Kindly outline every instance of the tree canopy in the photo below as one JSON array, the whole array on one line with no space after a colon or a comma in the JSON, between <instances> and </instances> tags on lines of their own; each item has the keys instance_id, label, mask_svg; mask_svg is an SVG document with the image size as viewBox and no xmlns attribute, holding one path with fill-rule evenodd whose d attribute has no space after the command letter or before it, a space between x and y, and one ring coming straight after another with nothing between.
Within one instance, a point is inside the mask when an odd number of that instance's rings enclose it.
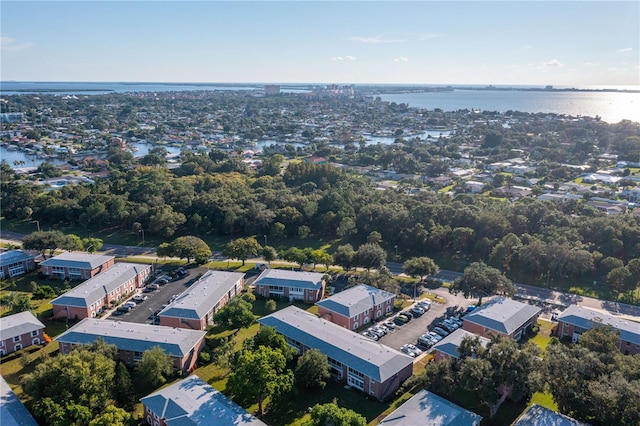
<instances>
[{"instance_id":1,"label":"tree canopy","mask_svg":"<svg viewBox=\"0 0 640 426\"><path fill-rule=\"evenodd\" d=\"M515 294L515 288L510 280L503 275L498 269L488 266L482 262L474 262L465 269L462 277L455 280L453 284L449 289L451 293L456 294L462 292L466 298L478 298L480 305L482 302L482 297L500 294L509 296Z\"/></svg>"},{"instance_id":2,"label":"tree canopy","mask_svg":"<svg viewBox=\"0 0 640 426\"><path fill-rule=\"evenodd\" d=\"M257 256L260 252L262 248L253 236L246 238L240 238L229 242L223 251L224 255L230 258L241 260L244 266L246 259L252 256Z\"/></svg>"},{"instance_id":3,"label":"tree canopy","mask_svg":"<svg viewBox=\"0 0 640 426\"><path fill-rule=\"evenodd\" d=\"M302 356L298 358L295 370L295 379L297 383L306 388L317 388L324 389L326 382L330 377L329 366L327 356L315 349L306 351Z\"/></svg>"},{"instance_id":4,"label":"tree canopy","mask_svg":"<svg viewBox=\"0 0 640 426\"><path fill-rule=\"evenodd\" d=\"M166 253L169 256L174 256L182 259L186 258L189 263L193 257L197 263L206 263L211 255L212 253L210 247L201 239L191 235L176 238L169 246Z\"/></svg>"},{"instance_id":5,"label":"tree canopy","mask_svg":"<svg viewBox=\"0 0 640 426\"><path fill-rule=\"evenodd\" d=\"M253 323L256 318L252 312L252 304L239 297L236 297L229 302L214 315L214 321L217 323L233 329L247 327Z\"/></svg>"}]
</instances>

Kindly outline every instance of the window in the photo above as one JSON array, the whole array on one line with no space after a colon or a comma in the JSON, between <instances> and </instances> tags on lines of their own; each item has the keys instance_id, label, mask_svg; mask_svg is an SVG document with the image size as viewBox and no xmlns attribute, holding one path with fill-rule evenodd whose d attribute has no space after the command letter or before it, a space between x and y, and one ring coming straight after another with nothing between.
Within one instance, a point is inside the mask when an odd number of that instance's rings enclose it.
<instances>
[{"instance_id":1,"label":"window","mask_svg":"<svg viewBox=\"0 0 640 426\"><path fill-rule=\"evenodd\" d=\"M38 336L39 332L40 331L36 330L31 332L31 336L34 337Z\"/></svg>"},{"instance_id":2,"label":"window","mask_svg":"<svg viewBox=\"0 0 640 426\"><path fill-rule=\"evenodd\" d=\"M359 323L357 321L355 322L354 323L353 330L354 328L354 330L358 328L359 327Z\"/></svg>"},{"instance_id":3,"label":"window","mask_svg":"<svg viewBox=\"0 0 640 426\"><path fill-rule=\"evenodd\" d=\"M24 266L24 262L18 262L8 265L9 276L13 277L19 275L25 272Z\"/></svg>"},{"instance_id":4,"label":"window","mask_svg":"<svg viewBox=\"0 0 640 426\"><path fill-rule=\"evenodd\" d=\"M16 344L14 347L14 351L18 351L22 349L22 345L20 344Z\"/></svg>"},{"instance_id":5,"label":"window","mask_svg":"<svg viewBox=\"0 0 640 426\"><path fill-rule=\"evenodd\" d=\"M20 342L21 340L21 336L14 336L13 338L13 342Z\"/></svg>"}]
</instances>

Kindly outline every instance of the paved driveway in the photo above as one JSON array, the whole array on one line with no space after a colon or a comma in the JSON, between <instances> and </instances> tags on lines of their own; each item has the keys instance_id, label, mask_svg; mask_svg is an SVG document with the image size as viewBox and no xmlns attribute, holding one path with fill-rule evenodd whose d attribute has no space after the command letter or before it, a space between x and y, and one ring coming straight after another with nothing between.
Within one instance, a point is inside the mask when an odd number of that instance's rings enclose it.
<instances>
[{"instance_id":1,"label":"paved driveway","mask_svg":"<svg viewBox=\"0 0 640 426\"><path fill-rule=\"evenodd\" d=\"M207 270L206 268L193 268L188 270L190 274L175 281L171 281L152 292L146 293L142 293L143 289L139 289L136 293L148 296L148 300L137 304L138 305L129 312L123 314L113 313L106 319L128 322L153 324L153 314L161 309L162 305L167 304L173 295L181 294L200 274L204 274Z\"/></svg>"},{"instance_id":2,"label":"paved driveway","mask_svg":"<svg viewBox=\"0 0 640 426\"><path fill-rule=\"evenodd\" d=\"M393 331L380 339L379 342L398 350L406 343L410 343L415 344L419 336L427 332L433 325L446 317L453 315L457 311L465 308L472 302L459 295L455 295L449 294L445 288L444 291L430 291L445 298L447 302L443 304L432 303L431 309L420 317L412 319L410 322L398 327Z\"/></svg>"}]
</instances>

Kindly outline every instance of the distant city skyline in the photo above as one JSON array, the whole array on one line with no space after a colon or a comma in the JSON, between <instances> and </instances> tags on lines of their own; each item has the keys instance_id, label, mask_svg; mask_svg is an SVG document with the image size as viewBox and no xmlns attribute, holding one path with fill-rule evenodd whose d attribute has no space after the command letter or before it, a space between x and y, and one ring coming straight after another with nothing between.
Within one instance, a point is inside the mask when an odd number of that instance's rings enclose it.
<instances>
[{"instance_id":1,"label":"distant city skyline","mask_svg":"<svg viewBox=\"0 0 640 426\"><path fill-rule=\"evenodd\" d=\"M21 81L78 81L268 83L552 85L559 86L640 86L640 3L636 1L617 2L601 1L411 1L407 2L373 1L332 2L328 1L205 1L183 2L157 1L70 1L1 1L1 79Z\"/></svg>"}]
</instances>

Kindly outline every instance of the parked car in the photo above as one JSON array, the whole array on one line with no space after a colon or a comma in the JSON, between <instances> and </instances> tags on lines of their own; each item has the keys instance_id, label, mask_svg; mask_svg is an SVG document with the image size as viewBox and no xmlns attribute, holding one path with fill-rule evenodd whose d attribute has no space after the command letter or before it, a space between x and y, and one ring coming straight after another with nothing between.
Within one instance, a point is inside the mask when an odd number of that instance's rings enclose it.
<instances>
[{"instance_id":1,"label":"parked car","mask_svg":"<svg viewBox=\"0 0 640 426\"><path fill-rule=\"evenodd\" d=\"M460 319L456 317L450 317L449 319L457 324L461 327L463 325L463 321Z\"/></svg>"},{"instance_id":2,"label":"parked car","mask_svg":"<svg viewBox=\"0 0 640 426\"><path fill-rule=\"evenodd\" d=\"M379 338L383 337L385 334L381 329L377 329L372 327L366 330L367 333L375 335Z\"/></svg>"},{"instance_id":3,"label":"parked car","mask_svg":"<svg viewBox=\"0 0 640 426\"><path fill-rule=\"evenodd\" d=\"M427 348L428 349L432 347L434 343L434 341L424 336L420 336L417 340L417 344L421 345Z\"/></svg>"},{"instance_id":4,"label":"parked car","mask_svg":"<svg viewBox=\"0 0 640 426\"><path fill-rule=\"evenodd\" d=\"M156 283L160 285L164 285L168 283L170 281L166 278L161 278L157 280L156 279Z\"/></svg>"},{"instance_id":5,"label":"parked car","mask_svg":"<svg viewBox=\"0 0 640 426\"><path fill-rule=\"evenodd\" d=\"M405 310L407 311L403 311L401 314L406 316L410 319L413 319L415 315L409 310Z\"/></svg>"},{"instance_id":6,"label":"parked car","mask_svg":"<svg viewBox=\"0 0 640 426\"><path fill-rule=\"evenodd\" d=\"M128 301L122 304L124 305L121 306L127 306L131 308L134 308L138 305L134 302L132 301Z\"/></svg>"},{"instance_id":7,"label":"parked car","mask_svg":"<svg viewBox=\"0 0 640 426\"><path fill-rule=\"evenodd\" d=\"M139 294L140 295L135 295L132 299L133 301L138 302L138 303L143 302L148 299L148 296Z\"/></svg>"},{"instance_id":8,"label":"parked car","mask_svg":"<svg viewBox=\"0 0 640 426\"><path fill-rule=\"evenodd\" d=\"M412 357L416 357L417 355L417 353L410 348L409 344L404 344L400 349L402 352Z\"/></svg>"},{"instance_id":9,"label":"parked car","mask_svg":"<svg viewBox=\"0 0 640 426\"><path fill-rule=\"evenodd\" d=\"M160 285L156 283L151 283L153 284L149 284L145 287L153 290L157 290L160 289Z\"/></svg>"},{"instance_id":10,"label":"parked car","mask_svg":"<svg viewBox=\"0 0 640 426\"><path fill-rule=\"evenodd\" d=\"M408 347L416 353L416 355L419 355L423 353L424 352L415 346L416 345L411 344L407 344Z\"/></svg>"},{"instance_id":11,"label":"parked car","mask_svg":"<svg viewBox=\"0 0 640 426\"><path fill-rule=\"evenodd\" d=\"M427 300L420 300L417 304L426 311L427 309L428 311L431 307L431 301Z\"/></svg>"},{"instance_id":12,"label":"parked car","mask_svg":"<svg viewBox=\"0 0 640 426\"><path fill-rule=\"evenodd\" d=\"M368 332L369 331L365 331L360 334L363 335L363 336L376 341L380 338L376 335Z\"/></svg>"},{"instance_id":13,"label":"parked car","mask_svg":"<svg viewBox=\"0 0 640 426\"><path fill-rule=\"evenodd\" d=\"M411 313L415 316L422 316L425 312L426 311L422 308L418 306L415 306L410 309Z\"/></svg>"},{"instance_id":14,"label":"parked car","mask_svg":"<svg viewBox=\"0 0 640 426\"><path fill-rule=\"evenodd\" d=\"M445 337L449 335L450 333L447 331L439 327L435 327L432 331L440 335L440 336Z\"/></svg>"},{"instance_id":15,"label":"parked car","mask_svg":"<svg viewBox=\"0 0 640 426\"><path fill-rule=\"evenodd\" d=\"M451 333L457 329L452 326L452 325L443 321L442 321L437 324L437 326L440 328L445 330L449 333Z\"/></svg>"},{"instance_id":16,"label":"parked car","mask_svg":"<svg viewBox=\"0 0 640 426\"><path fill-rule=\"evenodd\" d=\"M390 330L390 331L395 329L397 326L392 321L388 320L383 323L385 327Z\"/></svg>"},{"instance_id":17,"label":"parked car","mask_svg":"<svg viewBox=\"0 0 640 426\"><path fill-rule=\"evenodd\" d=\"M132 309L132 307L131 306L121 305L116 310L117 312L126 313L130 312Z\"/></svg>"},{"instance_id":18,"label":"parked car","mask_svg":"<svg viewBox=\"0 0 640 426\"><path fill-rule=\"evenodd\" d=\"M560 312L556 310L555 309L552 313L551 317L551 321L557 321L558 317L560 314Z\"/></svg>"},{"instance_id":19,"label":"parked car","mask_svg":"<svg viewBox=\"0 0 640 426\"><path fill-rule=\"evenodd\" d=\"M393 320L396 325L401 326L405 324L410 321L409 320L408 317L407 317L403 315L398 315Z\"/></svg>"},{"instance_id":20,"label":"parked car","mask_svg":"<svg viewBox=\"0 0 640 426\"><path fill-rule=\"evenodd\" d=\"M457 330L460 326L457 322L453 321L450 319L446 319L442 322L445 324L451 327L455 330Z\"/></svg>"},{"instance_id":21,"label":"parked car","mask_svg":"<svg viewBox=\"0 0 640 426\"><path fill-rule=\"evenodd\" d=\"M442 336L437 333L431 331L426 334L438 342L442 340L443 338Z\"/></svg>"}]
</instances>

